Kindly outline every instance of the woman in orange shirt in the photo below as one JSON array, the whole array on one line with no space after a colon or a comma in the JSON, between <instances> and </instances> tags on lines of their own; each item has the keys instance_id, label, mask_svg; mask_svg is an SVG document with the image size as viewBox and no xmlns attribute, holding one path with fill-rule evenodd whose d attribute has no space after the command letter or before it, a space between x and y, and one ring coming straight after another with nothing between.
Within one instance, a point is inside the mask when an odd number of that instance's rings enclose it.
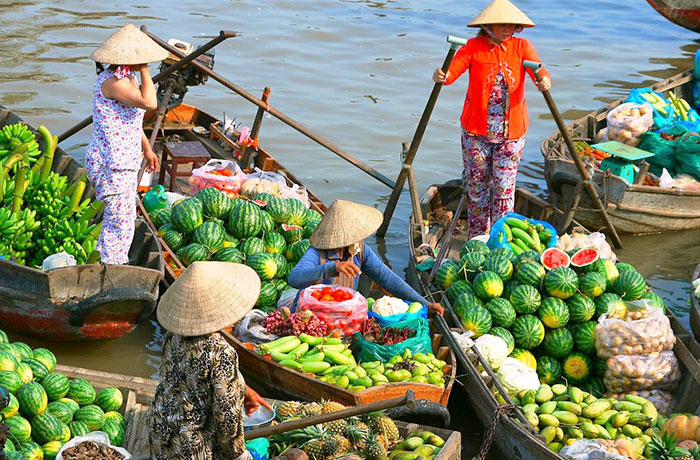
<instances>
[{"instance_id":1,"label":"woman in orange shirt","mask_svg":"<svg viewBox=\"0 0 700 460\"><path fill-rule=\"evenodd\" d=\"M478 34L459 49L446 73L439 68L433 73L433 81L450 85L468 70L469 84L461 118L463 159L464 165L463 179L468 191L468 212L470 237L489 233L491 224L513 209L517 167L522 154L528 123L527 106L525 100L525 77L526 71L536 81L531 71L522 65L525 60L540 62L534 47L525 39L514 37L514 33L535 25L527 16L508 0L494 0L467 26L481 28ZM540 91L548 90L552 84L547 70L541 69L542 81L536 84Z\"/></svg>"}]
</instances>

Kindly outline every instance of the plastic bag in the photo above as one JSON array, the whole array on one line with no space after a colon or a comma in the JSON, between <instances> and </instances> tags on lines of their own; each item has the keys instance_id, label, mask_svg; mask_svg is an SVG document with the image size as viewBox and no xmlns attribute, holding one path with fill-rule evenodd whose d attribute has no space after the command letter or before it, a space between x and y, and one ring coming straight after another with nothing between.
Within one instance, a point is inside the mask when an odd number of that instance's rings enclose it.
<instances>
[{"instance_id":1,"label":"plastic bag","mask_svg":"<svg viewBox=\"0 0 700 460\"><path fill-rule=\"evenodd\" d=\"M294 184L290 187L286 186L280 186L280 191L279 198L292 198L297 199L302 202L307 209L310 207L310 202L307 190L297 184Z\"/></svg>"},{"instance_id":2,"label":"plastic bag","mask_svg":"<svg viewBox=\"0 0 700 460\"><path fill-rule=\"evenodd\" d=\"M700 180L700 134L693 132L688 132L679 139L676 149L676 157L678 164L677 172L688 174L694 177L695 179Z\"/></svg>"},{"instance_id":3,"label":"plastic bag","mask_svg":"<svg viewBox=\"0 0 700 460\"><path fill-rule=\"evenodd\" d=\"M174 204L179 201L183 200L188 197L186 196L178 193L172 192L165 192L165 194L167 198L166 205L165 209L171 209Z\"/></svg>"},{"instance_id":4,"label":"plastic bag","mask_svg":"<svg viewBox=\"0 0 700 460\"><path fill-rule=\"evenodd\" d=\"M672 188L676 188L686 190L700 190L700 182L693 177L689 175L685 174L680 174L674 178L670 186Z\"/></svg>"},{"instance_id":5,"label":"plastic bag","mask_svg":"<svg viewBox=\"0 0 700 460\"><path fill-rule=\"evenodd\" d=\"M620 142L628 145L635 146L639 144L641 135L649 130L654 122L652 105L648 103L640 104L628 102L620 105L611 110L607 115L608 137L612 140Z\"/></svg>"},{"instance_id":6,"label":"plastic bag","mask_svg":"<svg viewBox=\"0 0 700 460\"><path fill-rule=\"evenodd\" d=\"M381 345L367 340L359 333L353 336L354 341L352 347L355 352L355 355L359 363L378 360L385 362L394 356L401 355L407 348L413 353L428 353L432 352L432 345L429 324L426 319L418 318L392 324L390 327L399 328L409 328L416 331L416 335L402 342L390 345Z\"/></svg>"},{"instance_id":7,"label":"plastic bag","mask_svg":"<svg viewBox=\"0 0 700 460\"><path fill-rule=\"evenodd\" d=\"M245 446L253 458L255 460L269 460L269 451L270 443L267 438L259 438L244 442Z\"/></svg>"},{"instance_id":8,"label":"plastic bag","mask_svg":"<svg viewBox=\"0 0 700 460\"><path fill-rule=\"evenodd\" d=\"M95 431L83 436L79 436L72 439L62 446L56 456L56 460L64 460L63 453L64 451L80 444L86 441L91 441L97 444L102 444L107 446L124 456L124 460L127 460L131 458L131 454L124 448L111 445L107 433L100 431Z\"/></svg>"},{"instance_id":9,"label":"plastic bag","mask_svg":"<svg viewBox=\"0 0 700 460\"><path fill-rule=\"evenodd\" d=\"M294 311L293 305L299 293L298 289L291 288L283 291L277 303L277 308L280 309L286 307L290 309L290 311Z\"/></svg>"},{"instance_id":10,"label":"plastic bag","mask_svg":"<svg viewBox=\"0 0 700 460\"><path fill-rule=\"evenodd\" d=\"M247 178L252 178L268 180L276 183L280 186L287 186L287 181L285 176L281 174L274 172L268 171L264 171L256 167L254 172L247 175Z\"/></svg>"},{"instance_id":11,"label":"plastic bag","mask_svg":"<svg viewBox=\"0 0 700 460\"><path fill-rule=\"evenodd\" d=\"M346 287L335 285L330 285L333 290L340 289L354 295L351 299L339 302L317 300L311 294L313 291L325 288L327 285L320 284L311 286L301 291L295 311L301 312L306 310L310 310L322 321L327 325L329 331L337 328L343 335L348 336L360 331L363 322L367 319L368 313L368 306L367 299L358 292L352 289Z\"/></svg>"},{"instance_id":12,"label":"plastic bag","mask_svg":"<svg viewBox=\"0 0 700 460\"><path fill-rule=\"evenodd\" d=\"M659 187L664 188L668 188L672 187L674 181L673 177L666 168L664 168L659 179Z\"/></svg>"},{"instance_id":13,"label":"plastic bag","mask_svg":"<svg viewBox=\"0 0 700 460\"><path fill-rule=\"evenodd\" d=\"M624 102L628 103L645 104L650 102L642 95L647 94L654 94L660 102L658 102L652 105L653 111L653 125L659 128L665 128L674 124L674 119L676 114L676 110L672 103L659 92L653 91L647 87L642 88L635 88L631 90L629 95Z\"/></svg>"},{"instance_id":14,"label":"plastic bag","mask_svg":"<svg viewBox=\"0 0 700 460\"><path fill-rule=\"evenodd\" d=\"M677 360L672 350L660 353L652 353L641 355L617 355L607 360L607 368L603 380L607 389L612 392L622 392L636 390L664 389L671 390L677 386L681 376L680 368Z\"/></svg>"},{"instance_id":15,"label":"plastic bag","mask_svg":"<svg viewBox=\"0 0 700 460\"><path fill-rule=\"evenodd\" d=\"M655 155L646 159L650 166L650 170L654 175L661 175L664 168L675 175L676 165L676 147L678 143L678 139L669 139L666 137L675 137L672 132L667 133L655 132L648 132L640 135L640 141L638 148L654 153ZM684 134L686 131L679 127L680 135ZM674 128L674 132L677 130Z\"/></svg>"},{"instance_id":16,"label":"plastic bag","mask_svg":"<svg viewBox=\"0 0 700 460\"><path fill-rule=\"evenodd\" d=\"M643 310L629 311L634 308L646 308L646 316L631 320L614 318L617 312L609 312L600 316L596 330L596 348L598 357L607 359L617 355L635 355L671 351L675 343L675 338L668 319L660 308L647 306L648 301L643 300L632 302L624 302L628 310L625 318L631 319L630 315L644 315Z\"/></svg>"},{"instance_id":17,"label":"plastic bag","mask_svg":"<svg viewBox=\"0 0 700 460\"><path fill-rule=\"evenodd\" d=\"M528 221L535 225L541 225L550 235L549 241L546 247L552 247L556 246L557 240L557 233L555 228L547 222L528 218L514 212L507 212L502 218L498 220L492 225L488 239L487 246L491 249L498 247L506 247L510 248L508 241L503 230L503 224L507 218L512 217Z\"/></svg>"},{"instance_id":18,"label":"plastic bag","mask_svg":"<svg viewBox=\"0 0 700 460\"><path fill-rule=\"evenodd\" d=\"M187 180L190 185L192 194L195 195L202 189L206 187L213 187L227 194L231 197L238 195L241 184L245 177L240 167L236 162L228 160L212 159L199 168L193 169L190 178ZM220 171L223 173L216 173Z\"/></svg>"},{"instance_id":19,"label":"plastic bag","mask_svg":"<svg viewBox=\"0 0 700 460\"><path fill-rule=\"evenodd\" d=\"M419 312L410 313L406 312L400 314L384 316L370 311L368 313L368 318L375 318L378 324L384 327L398 327L394 325L401 322L420 318L427 319L428 313L428 309L424 304ZM408 304L410 302L404 301Z\"/></svg>"},{"instance_id":20,"label":"plastic bag","mask_svg":"<svg viewBox=\"0 0 700 460\"><path fill-rule=\"evenodd\" d=\"M272 341L278 338L278 336L267 331L260 323L268 314L258 309L254 309L247 313L236 327L235 330L234 335L243 342L260 343L264 343Z\"/></svg>"},{"instance_id":21,"label":"plastic bag","mask_svg":"<svg viewBox=\"0 0 700 460\"><path fill-rule=\"evenodd\" d=\"M624 393L606 393L605 398L614 398L621 401L625 400L626 394L642 397L653 403L659 413L668 414L672 413L676 411L677 401L669 391L661 390L641 390L637 391L632 391Z\"/></svg>"},{"instance_id":22,"label":"plastic bag","mask_svg":"<svg viewBox=\"0 0 700 460\"><path fill-rule=\"evenodd\" d=\"M53 269L72 266L76 266L76 260L73 256L69 254L64 251L46 257L42 263L42 268L45 272Z\"/></svg>"},{"instance_id":23,"label":"plastic bag","mask_svg":"<svg viewBox=\"0 0 700 460\"><path fill-rule=\"evenodd\" d=\"M460 348L464 351L467 352L474 346L474 342L471 338L475 335L473 331L467 331L460 333L453 331L452 330L452 334Z\"/></svg>"},{"instance_id":24,"label":"plastic bag","mask_svg":"<svg viewBox=\"0 0 700 460\"><path fill-rule=\"evenodd\" d=\"M559 453L564 458L575 460L631 460L627 457L607 450L608 447L604 446L601 441L585 439L578 439L570 445L564 446Z\"/></svg>"}]
</instances>

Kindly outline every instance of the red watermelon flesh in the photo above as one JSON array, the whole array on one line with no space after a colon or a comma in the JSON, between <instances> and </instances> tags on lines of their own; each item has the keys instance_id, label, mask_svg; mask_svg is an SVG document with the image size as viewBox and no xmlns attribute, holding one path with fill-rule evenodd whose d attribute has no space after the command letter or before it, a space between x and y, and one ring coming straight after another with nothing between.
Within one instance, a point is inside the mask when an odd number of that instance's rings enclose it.
<instances>
[{"instance_id":1,"label":"red watermelon flesh","mask_svg":"<svg viewBox=\"0 0 700 460\"><path fill-rule=\"evenodd\" d=\"M260 207L265 207L267 204L267 202L262 200L251 200L252 202Z\"/></svg>"},{"instance_id":2,"label":"red watermelon flesh","mask_svg":"<svg viewBox=\"0 0 700 460\"><path fill-rule=\"evenodd\" d=\"M578 251L571 257L571 265L578 267L583 267L591 264L598 260L599 255L597 250L589 248L585 248Z\"/></svg>"},{"instance_id":3,"label":"red watermelon flesh","mask_svg":"<svg viewBox=\"0 0 700 460\"><path fill-rule=\"evenodd\" d=\"M303 227L299 226L283 224L281 226L282 230L286 231L303 229Z\"/></svg>"},{"instance_id":4,"label":"red watermelon flesh","mask_svg":"<svg viewBox=\"0 0 700 460\"><path fill-rule=\"evenodd\" d=\"M549 248L544 251L541 256L541 262L544 267L548 270L559 267L569 267L570 263L570 258L568 254L562 250L555 247Z\"/></svg>"}]
</instances>

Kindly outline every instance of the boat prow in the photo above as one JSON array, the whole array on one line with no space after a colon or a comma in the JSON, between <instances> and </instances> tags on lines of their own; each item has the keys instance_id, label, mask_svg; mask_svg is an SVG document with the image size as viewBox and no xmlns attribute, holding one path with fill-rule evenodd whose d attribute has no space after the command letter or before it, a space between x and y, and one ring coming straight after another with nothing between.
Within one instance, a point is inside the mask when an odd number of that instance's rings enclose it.
<instances>
[{"instance_id":1,"label":"boat prow","mask_svg":"<svg viewBox=\"0 0 700 460\"><path fill-rule=\"evenodd\" d=\"M695 32L700 32L700 6L696 0L647 0L650 5L659 13L671 22Z\"/></svg>"}]
</instances>

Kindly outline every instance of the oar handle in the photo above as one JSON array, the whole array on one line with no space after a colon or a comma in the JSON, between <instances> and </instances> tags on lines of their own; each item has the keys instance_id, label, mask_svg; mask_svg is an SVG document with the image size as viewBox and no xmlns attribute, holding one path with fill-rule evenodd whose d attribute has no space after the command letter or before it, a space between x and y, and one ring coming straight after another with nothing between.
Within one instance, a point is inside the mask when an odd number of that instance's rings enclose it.
<instances>
[{"instance_id":1,"label":"oar handle","mask_svg":"<svg viewBox=\"0 0 700 460\"><path fill-rule=\"evenodd\" d=\"M447 38L447 42L454 46L462 46L466 44L467 40L466 38L459 37L448 35Z\"/></svg>"},{"instance_id":2,"label":"oar handle","mask_svg":"<svg viewBox=\"0 0 700 460\"><path fill-rule=\"evenodd\" d=\"M538 62L526 60L524 61L523 62L523 66L532 70L535 75L536 76L538 81L540 80L539 70L542 68L542 64Z\"/></svg>"}]
</instances>

